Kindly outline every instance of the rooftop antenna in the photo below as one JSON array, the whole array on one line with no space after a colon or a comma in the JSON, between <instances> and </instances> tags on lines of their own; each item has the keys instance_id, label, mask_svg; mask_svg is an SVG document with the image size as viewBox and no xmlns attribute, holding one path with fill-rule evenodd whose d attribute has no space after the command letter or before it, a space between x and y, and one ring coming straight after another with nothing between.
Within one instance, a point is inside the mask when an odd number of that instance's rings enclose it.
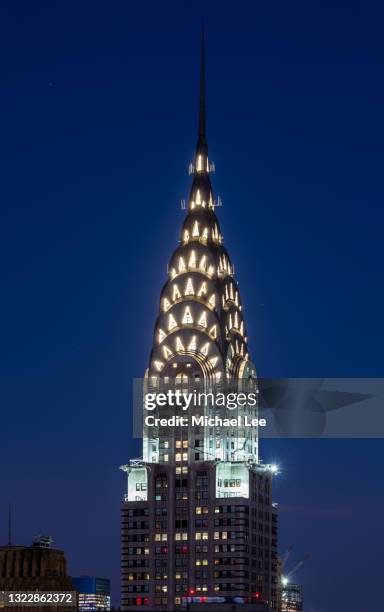
<instances>
[{"instance_id":1,"label":"rooftop antenna","mask_svg":"<svg viewBox=\"0 0 384 612\"><path fill-rule=\"evenodd\" d=\"M199 143L202 144L206 144L206 115L205 86L205 27L204 20L202 20L201 27L200 71L199 98L199 131L198 129Z\"/></svg>"},{"instance_id":2,"label":"rooftop antenna","mask_svg":"<svg viewBox=\"0 0 384 612\"><path fill-rule=\"evenodd\" d=\"M12 521L11 504L9 504L8 513L8 546L12 546Z\"/></svg>"}]
</instances>

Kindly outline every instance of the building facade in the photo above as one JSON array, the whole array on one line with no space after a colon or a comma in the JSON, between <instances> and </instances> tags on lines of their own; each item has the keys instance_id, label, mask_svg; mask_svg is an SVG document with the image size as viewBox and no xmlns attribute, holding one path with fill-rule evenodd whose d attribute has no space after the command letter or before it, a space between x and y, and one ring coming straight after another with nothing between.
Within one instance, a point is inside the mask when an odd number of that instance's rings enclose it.
<instances>
[{"instance_id":1,"label":"building facade","mask_svg":"<svg viewBox=\"0 0 384 612\"><path fill-rule=\"evenodd\" d=\"M154 332L153 345L143 387L144 397L164 395L167 401L148 410L144 400L143 457L121 467L127 474L127 489L122 510L122 610L133 610L140 606L161 610L173 610L193 604L242 601L274 609L278 607L277 509L272 500L272 468L259 460L258 426L245 426L246 421L257 423L258 413L256 369L250 358L243 307L230 256L224 245L216 210L220 203L213 193L210 176L214 168L208 157L205 114L205 79L204 38L202 38L198 133L195 157L190 167L192 183L179 243L170 259L167 278L160 295L160 305ZM178 404L173 400L177 392L194 400L187 410L184 398ZM218 395L235 401L224 406L216 401Z\"/></svg>"},{"instance_id":2,"label":"building facade","mask_svg":"<svg viewBox=\"0 0 384 612\"><path fill-rule=\"evenodd\" d=\"M110 580L108 579L91 576L81 576L79 577L73 577L72 580L74 587L78 594L78 608L79 612L101 611L105 611L109 612L111 609L111 593Z\"/></svg>"},{"instance_id":3,"label":"building facade","mask_svg":"<svg viewBox=\"0 0 384 612\"><path fill-rule=\"evenodd\" d=\"M281 612L301 612L303 609L303 595L301 586L290 582L283 582L282 589L282 595Z\"/></svg>"}]
</instances>

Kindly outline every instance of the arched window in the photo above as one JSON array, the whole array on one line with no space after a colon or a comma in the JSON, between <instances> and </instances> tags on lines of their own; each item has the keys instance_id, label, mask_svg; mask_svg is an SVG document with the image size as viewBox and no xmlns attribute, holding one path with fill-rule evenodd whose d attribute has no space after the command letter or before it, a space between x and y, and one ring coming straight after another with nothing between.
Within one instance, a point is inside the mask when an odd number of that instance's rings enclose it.
<instances>
[{"instance_id":1,"label":"arched window","mask_svg":"<svg viewBox=\"0 0 384 612\"><path fill-rule=\"evenodd\" d=\"M184 373L178 373L176 376L176 384L188 384L188 375Z\"/></svg>"}]
</instances>

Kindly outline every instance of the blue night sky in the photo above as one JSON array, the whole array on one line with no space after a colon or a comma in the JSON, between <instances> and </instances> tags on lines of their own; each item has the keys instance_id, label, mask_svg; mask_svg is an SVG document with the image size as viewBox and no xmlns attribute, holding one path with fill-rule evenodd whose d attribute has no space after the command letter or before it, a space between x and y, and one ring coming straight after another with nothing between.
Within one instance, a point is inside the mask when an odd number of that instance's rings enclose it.
<instances>
[{"instance_id":1,"label":"blue night sky","mask_svg":"<svg viewBox=\"0 0 384 612\"><path fill-rule=\"evenodd\" d=\"M383 14L378 2L344 3L338 0L331 3L293 2L251 3L7 2L0 8L1 122L0 162L1 360L1 466L0 541L6 543L7 502L14 504L14 541L28 544L35 533L52 533L56 545L66 551L71 574L88 573L112 578L116 600L119 587L119 513L125 479L116 467L141 453L139 442L131 440L132 378L142 376L147 364L160 291L183 216L179 202L187 196L190 182L187 171L196 140L199 26L204 13L207 30L208 141L216 169L213 189L224 199L219 215L226 245L233 259L244 303L253 358L261 376L383 376L383 222L384 63ZM369 612L382 597L382 548L384 497L382 484L383 448L382 440L295 440L264 443L262 450L265 461L278 460L284 472L276 479L274 499L280 503L281 550L294 543L294 561L309 551L311 558L295 577L305 588L306 612Z\"/></svg>"}]
</instances>

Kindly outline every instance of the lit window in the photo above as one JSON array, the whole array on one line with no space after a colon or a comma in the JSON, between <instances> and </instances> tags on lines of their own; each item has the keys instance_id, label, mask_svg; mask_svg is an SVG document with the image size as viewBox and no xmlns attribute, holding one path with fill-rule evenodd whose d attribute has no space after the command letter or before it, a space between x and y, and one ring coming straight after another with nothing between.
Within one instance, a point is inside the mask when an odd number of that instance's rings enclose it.
<instances>
[{"instance_id":1,"label":"lit window","mask_svg":"<svg viewBox=\"0 0 384 612\"><path fill-rule=\"evenodd\" d=\"M184 312L184 316L182 322L184 324L192 324L193 322L193 320L190 309L189 307L186 307Z\"/></svg>"},{"instance_id":2,"label":"lit window","mask_svg":"<svg viewBox=\"0 0 384 612\"><path fill-rule=\"evenodd\" d=\"M182 272L186 270L186 266L183 257L180 257L178 266L179 272Z\"/></svg>"},{"instance_id":3,"label":"lit window","mask_svg":"<svg viewBox=\"0 0 384 612\"><path fill-rule=\"evenodd\" d=\"M201 286L197 294L198 297L202 297L200 296L206 295L207 291L207 284L206 282L202 282Z\"/></svg>"},{"instance_id":4,"label":"lit window","mask_svg":"<svg viewBox=\"0 0 384 612\"><path fill-rule=\"evenodd\" d=\"M215 307L216 301L215 294L211 294L213 295L210 297L208 302L211 307Z\"/></svg>"},{"instance_id":5,"label":"lit window","mask_svg":"<svg viewBox=\"0 0 384 612\"><path fill-rule=\"evenodd\" d=\"M181 298L181 294L177 285L176 283L173 287L172 301L173 300L174 301L180 298Z\"/></svg>"},{"instance_id":6,"label":"lit window","mask_svg":"<svg viewBox=\"0 0 384 612\"><path fill-rule=\"evenodd\" d=\"M197 221L194 222L192 233L192 237L199 237L199 226Z\"/></svg>"},{"instance_id":7,"label":"lit window","mask_svg":"<svg viewBox=\"0 0 384 612\"><path fill-rule=\"evenodd\" d=\"M172 355L172 352L165 344L162 348L165 359L168 359L169 356Z\"/></svg>"},{"instance_id":8,"label":"lit window","mask_svg":"<svg viewBox=\"0 0 384 612\"><path fill-rule=\"evenodd\" d=\"M168 299L166 298L164 298L163 301L163 308L164 312L168 310L169 309L171 305Z\"/></svg>"},{"instance_id":9,"label":"lit window","mask_svg":"<svg viewBox=\"0 0 384 612\"><path fill-rule=\"evenodd\" d=\"M176 384L188 384L188 376L184 373L178 373L176 377ZM177 447L180 448L181 448L181 443L180 441L180 446Z\"/></svg>"},{"instance_id":10,"label":"lit window","mask_svg":"<svg viewBox=\"0 0 384 612\"><path fill-rule=\"evenodd\" d=\"M193 283L191 278L188 278L186 285L184 294L185 296L190 295L194 295L194 290Z\"/></svg>"},{"instance_id":11,"label":"lit window","mask_svg":"<svg viewBox=\"0 0 384 612\"><path fill-rule=\"evenodd\" d=\"M204 355L205 356L207 356L209 349L209 342L205 343L200 349L200 353Z\"/></svg>"},{"instance_id":12,"label":"lit window","mask_svg":"<svg viewBox=\"0 0 384 612\"><path fill-rule=\"evenodd\" d=\"M177 327L177 323L173 315L171 314L170 313L168 320L168 329L170 332L173 328Z\"/></svg>"},{"instance_id":13,"label":"lit window","mask_svg":"<svg viewBox=\"0 0 384 612\"><path fill-rule=\"evenodd\" d=\"M192 338L190 344L188 346L188 350L191 351L196 351L197 349L196 340L196 336L192 336Z\"/></svg>"},{"instance_id":14,"label":"lit window","mask_svg":"<svg viewBox=\"0 0 384 612\"><path fill-rule=\"evenodd\" d=\"M188 264L189 268L195 268L196 266L196 254L194 250L192 250L191 253Z\"/></svg>"},{"instance_id":15,"label":"lit window","mask_svg":"<svg viewBox=\"0 0 384 612\"><path fill-rule=\"evenodd\" d=\"M176 340L176 351L180 352L185 350L183 345L179 337L177 337Z\"/></svg>"},{"instance_id":16,"label":"lit window","mask_svg":"<svg viewBox=\"0 0 384 612\"><path fill-rule=\"evenodd\" d=\"M216 339L217 337L216 325L214 325L209 329L209 333L212 337L212 338Z\"/></svg>"},{"instance_id":17,"label":"lit window","mask_svg":"<svg viewBox=\"0 0 384 612\"><path fill-rule=\"evenodd\" d=\"M206 255L204 255L201 260L200 263L199 267L201 270L205 270L206 268Z\"/></svg>"},{"instance_id":18,"label":"lit window","mask_svg":"<svg viewBox=\"0 0 384 612\"><path fill-rule=\"evenodd\" d=\"M207 325L206 312L204 311L198 321L198 325L202 326L203 327L207 327Z\"/></svg>"}]
</instances>

